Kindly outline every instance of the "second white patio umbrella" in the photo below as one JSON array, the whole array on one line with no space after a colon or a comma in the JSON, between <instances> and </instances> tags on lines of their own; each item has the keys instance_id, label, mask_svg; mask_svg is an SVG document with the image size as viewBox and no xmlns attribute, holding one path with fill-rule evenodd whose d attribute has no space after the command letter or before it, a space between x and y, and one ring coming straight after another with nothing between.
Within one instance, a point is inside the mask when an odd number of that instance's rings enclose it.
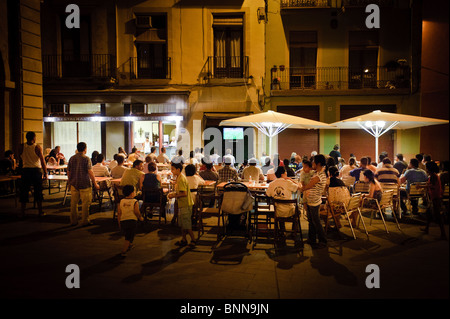
<instances>
[{"instance_id":1,"label":"second white patio umbrella","mask_svg":"<svg viewBox=\"0 0 450 319\"><path fill-rule=\"evenodd\" d=\"M444 120L432 118L395 113L381 112L380 109L360 116L347 119L330 124L340 129L357 129L361 128L370 134L375 137L375 149L376 159L378 159L378 138L389 130L392 129L410 129L433 125L448 124L449 120Z\"/></svg>"},{"instance_id":2,"label":"second white patio umbrella","mask_svg":"<svg viewBox=\"0 0 450 319\"><path fill-rule=\"evenodd\" d=\"M308 129L312 129L333 128L333 126L329 124L291 115L286 114L273 111L264 112L221 121L220 126L255 126L260 132L269 137L269 150L271 150L272 142L272 138L274 137L287 128Z\"/></svg>"}]
</instances>

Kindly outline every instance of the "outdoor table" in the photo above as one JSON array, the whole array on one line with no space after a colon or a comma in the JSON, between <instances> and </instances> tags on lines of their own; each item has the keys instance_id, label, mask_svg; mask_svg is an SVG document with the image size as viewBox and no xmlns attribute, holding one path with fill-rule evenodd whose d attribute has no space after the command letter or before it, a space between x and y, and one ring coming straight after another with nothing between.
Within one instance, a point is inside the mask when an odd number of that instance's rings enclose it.
<instances>
[{"instance_id":1,"label":"outdoor table","mask_svg":"<svg viewBox=\"0 0 450 319\"><path fill-rule=\"evenodd\" d=\"M62 172L60 171L67 169L67 165L47 165L47 171L59 171L60 174Z\"/></svg>"},{"instance_id":2,"label":"outdoor table","mask_svg":"<svg viewBox=\"0 0 450 319\"><path fill-rule=\"evenodd\" d=\"M68 176L66 175L47 175L48 184L49 194L50 196L51 192L51 181L53 180L58 181L59 187L60 189L61 185L61 181L68 181ZM67 189L67 186L66 187Z\"/></svg>"},{"instance_id":3,"label":"outdoor table","mask_svg":"<svg viewBox=\"0 0 450 319\"><path fill-rule=\"evenodd\" d=\"M245 182L239 182L241 183L248 187L251 190L268 190L266 189L270 186L269 185L268 183L263 183ZM222 188L227 184L229 184L226 182L222 182L217 185L217 188Z\"/></svg>"}]
</instances>

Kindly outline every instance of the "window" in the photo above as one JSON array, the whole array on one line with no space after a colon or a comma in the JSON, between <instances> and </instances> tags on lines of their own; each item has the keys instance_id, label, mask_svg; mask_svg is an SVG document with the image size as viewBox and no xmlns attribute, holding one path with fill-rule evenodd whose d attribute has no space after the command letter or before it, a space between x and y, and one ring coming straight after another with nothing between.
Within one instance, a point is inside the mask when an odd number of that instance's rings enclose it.
<instances>
[{"instance_id":1,"label":"window","mask_svg":"<svg viewBox=\"0 0 450 319\"><path fill-rule=\"evenodd\" d=\"M290 70L290 88L314 88L316 83L316 71L317 49L317 31L291 31L289 35Z\"/></svg>"},{"instance_id":2,"label":"window","mask_svg":"<svg viewBox=\"0 0 450 319\"><path fill-rule=\"evenodd\" d=\"M214 15L213 25L214 31L214 73L216 78L243 78L243 64L244 66L243 47L243 14L237 14L235 15Z\"/></svg>"},{"instance_id":3,"label":"window","mask_svg":"<svg viewBox=\"0 0 450 319\"><path fill-rule=\"evenodd\" d=\"M377 76L378 54L378 31L351 31L349 34L349 89L372 88L377 87Z\"/></svg>"},{"instance_id":4,"label":"window","mask_svg":"<svg viewBox=\"0 0 450 319\"><path fill-rule=\"evenodd\" d=\"M66 16L61 16L61 32L62 72L62 77L87 77L91 75L91 30L90 16L81 15L80 20L80 28L74 28L70 29L65 27L65 22Z\"/></svg>"},{"instance_id":5,"label":"window","mask_svg":"<svg viewBox=\"0 0 450 319\"><path fill-rule=\"evenodd\" d=\"M167 36L167 16L164 14L136 14L136 38L135 42L137 54L136 72L138 78L159 79L163 79L168 78Z\"/></svg>"}]
</instances>

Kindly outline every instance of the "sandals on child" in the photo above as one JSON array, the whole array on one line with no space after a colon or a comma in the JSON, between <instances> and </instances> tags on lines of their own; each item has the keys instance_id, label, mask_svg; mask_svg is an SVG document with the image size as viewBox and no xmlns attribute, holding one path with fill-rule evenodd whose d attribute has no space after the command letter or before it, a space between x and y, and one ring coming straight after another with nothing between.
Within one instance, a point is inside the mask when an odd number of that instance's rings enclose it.
<instances>
[{"instance_id":1,"label":"sandals on child","mask_svg":"<svg viewBox=\"0 0 450 319\"><path fill-rule=\"evenodd\" d=\"M174 244L181 247L183 247L187 245L187 241L185 240L181 240L179 241L178 241Z\"/></svg>"},{"instance_id":2,"label":"sandals on child","mask_svg":"<svg viewBox=\"0 0 450 319\"><path fill-rule=\"evenodd\" d=\"M196 245L196 240L191 240L190 245L189 243L189 247L195 247Z\"/></svg>"}]
</instances>

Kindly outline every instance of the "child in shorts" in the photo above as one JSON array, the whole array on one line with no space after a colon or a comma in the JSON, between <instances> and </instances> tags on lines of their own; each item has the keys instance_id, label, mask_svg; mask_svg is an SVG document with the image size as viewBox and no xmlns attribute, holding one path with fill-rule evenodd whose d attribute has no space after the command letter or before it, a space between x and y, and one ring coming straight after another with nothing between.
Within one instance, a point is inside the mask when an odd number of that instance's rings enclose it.
<instances>
[{"instance_id":1,"label":"child in shorts","mask_svg":"<svg viewBox=\"0 0 450 319\"><path fill-rule=\"evenodd\" d=\"M124 245L121 254L122 257L125 257L128 251L134 247L133 242L136 232L137 220L143 221L143 218L140 213L138 200L134 198L136 196L134 186L130 185L125 185L122 190L124 197L120 202L118 209L118 219L119 227L123 233L125 237Z\"/></svg>"},{"instance_id":2,"label":"child in shorts","mask_svg":"<svg viewBox=\"0 0 450 319\"><path fill-rule=\"evenodd\" d=\"M182 239L175 244L182 247L187 245L187 240L186 235L189 234L191 241L189 245L190 247L194 247L196 243L195 237L192 230L192 208L194 203L190 191L189 185L185 175L181 173L183 169L183 165L181 163L177 163L171 162L171 171L173 175L176 179L175 184L175 191L168 194L168 199L176 198L178 207L178 221L181 228L182 235Z\"/></svg>"}]
</instances>

